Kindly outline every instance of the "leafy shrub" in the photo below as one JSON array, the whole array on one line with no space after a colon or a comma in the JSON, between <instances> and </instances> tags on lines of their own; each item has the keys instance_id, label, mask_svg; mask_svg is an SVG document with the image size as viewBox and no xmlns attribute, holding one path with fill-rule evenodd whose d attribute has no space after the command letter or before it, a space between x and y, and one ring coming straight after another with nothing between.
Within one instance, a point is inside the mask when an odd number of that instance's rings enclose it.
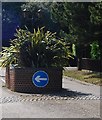
<instances>
[{"instance_id":1,"label":"leafy shrub","mask_svg":"<svg viewBox=\"0 0 102 120\"><path fill-rule=\"evenodd\" d=\"M71 56L71 54L69 50L69 47L63 39L56 39L55 33L51 33L50 31L44 32L44 28L39 29L39 27L37 31L34 28L34 32L32 34L30 31L21 29L17 30L16 37L16 39L12 40L9 48L4 48L2 52L1 53L3 61L1 65L3 66L7 66L11 64L13 64L22 67L36 67L34 68L43 67L50 67L57 66L55 67L62 66L66 66L67 63L68 65L68 60Z\"/></svg>"},{"instance_id":2,"label":"leafy shrub","mask_svg":"<svg viewBox=\"0 0 102 120\"><path fill-rule=\"evenodd\" d=\"M100 52L99 45L97 41L95 41L90 45L91 47L91 58L94 59L100 59Z\"/></svg>"}]
</instances>

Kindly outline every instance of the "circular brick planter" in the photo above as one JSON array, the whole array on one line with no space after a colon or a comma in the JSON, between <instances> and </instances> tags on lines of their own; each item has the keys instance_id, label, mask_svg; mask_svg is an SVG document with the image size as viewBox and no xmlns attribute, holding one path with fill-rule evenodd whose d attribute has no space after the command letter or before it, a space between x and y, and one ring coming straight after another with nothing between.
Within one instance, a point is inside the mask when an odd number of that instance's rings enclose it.
<instances>
[{"instance_id":1,"label":"circular brick planter","mask_svg":"<svg viewBox=\"0 0 102 120\"><path fill-rule=\"evenodd\" d=\"M32 93L44 93L59 91L62 89L62 69L60 68L38 68L34 69L30 68L12 68L14 69L9 69L9 73L7 70L6 77L7 75L6 80L7 87L9 84L9 89L11 89L13 91L17 92ZM35 72L36 73L38 71L43 71L47 73L49 77L49 81L47 85L44 87L38 87L33 84L32 78Z\"/></svg>"},{"instance_id":2,"label":"circular brick planter","mask_svg":"<svg viewBox=\"0 0 102 120\"><path fill-rule=\"evenodd\" d=\"M9 75L10 71L9 67L6 67L6 73L5 77L6 87L9 88L10 88L10 77L9 79L10 75L10 73Z\"/></svg>"}]
</instances>

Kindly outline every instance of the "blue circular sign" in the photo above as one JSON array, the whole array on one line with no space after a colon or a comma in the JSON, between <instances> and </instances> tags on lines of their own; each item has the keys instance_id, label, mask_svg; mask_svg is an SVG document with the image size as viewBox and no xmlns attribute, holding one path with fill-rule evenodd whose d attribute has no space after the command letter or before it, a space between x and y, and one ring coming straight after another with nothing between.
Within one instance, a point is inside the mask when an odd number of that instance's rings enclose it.
<instances>
[{"instance_id":1,"label":"blue circular sign","mask_svg":"<svg viewBox=\"0 0 102 120\"><path fill-rule=\"evenodd\" d=\"M49 78L47 73L43 71L38 71L33 75L32 80L34 85L38 87L44 87L48 84Z\"/></svg>"}]
</instances>

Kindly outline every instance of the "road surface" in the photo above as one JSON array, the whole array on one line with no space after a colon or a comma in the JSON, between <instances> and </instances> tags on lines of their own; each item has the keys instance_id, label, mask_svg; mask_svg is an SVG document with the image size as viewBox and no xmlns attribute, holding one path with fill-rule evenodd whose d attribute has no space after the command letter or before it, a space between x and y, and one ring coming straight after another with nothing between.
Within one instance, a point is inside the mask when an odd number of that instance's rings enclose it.
<instances>
[{"instance_id":1,"label":"road surface","mask_svg":"<svg viewBox=\"0 0 102 120\"><path fill-rule=\"evenodd\" d=\"M26 94L13 92L9 90L5 87L2 84L1 79L4 77L0 77L0 86L1 84L0 91L0 102L1 118L100 118L100 95L100 87L95 85L80 82L76 80L66 77L63 78L63 86L64 90L62 92L44 95L34 94Z\"/></svg>"}]
</instances>

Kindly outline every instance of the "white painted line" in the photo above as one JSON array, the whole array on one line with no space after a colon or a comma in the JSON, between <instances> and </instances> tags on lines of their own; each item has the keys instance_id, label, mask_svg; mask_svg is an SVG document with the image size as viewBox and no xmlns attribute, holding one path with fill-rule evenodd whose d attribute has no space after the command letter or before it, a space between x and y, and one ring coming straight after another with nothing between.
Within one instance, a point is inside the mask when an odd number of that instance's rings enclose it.
<instances>
[{"instance_id":1,"label":"white painted line","mask_svg":"<svg viewBox=\"0 0 102 120\"><path fill-rule=\"evenodd\" d=\"M5 83L6 83L5 80L6 79L1 78L1 81Z\"/></svg>"}]
</instances>

